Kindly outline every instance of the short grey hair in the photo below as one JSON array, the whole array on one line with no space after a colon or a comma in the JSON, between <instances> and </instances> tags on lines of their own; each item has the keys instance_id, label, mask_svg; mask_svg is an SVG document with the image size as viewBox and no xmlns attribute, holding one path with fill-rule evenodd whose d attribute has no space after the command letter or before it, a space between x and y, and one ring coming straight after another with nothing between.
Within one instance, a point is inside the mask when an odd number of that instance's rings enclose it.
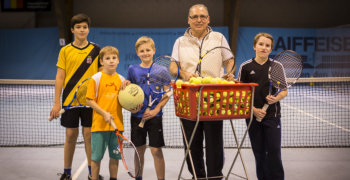
<instances>
[{"instance_id":1,"label":"short grey hair","mask_svg":"<svg viewBox=\"0 0 350 180\"><path fill-rule=\"evenodd\" d=\"M207 6L206 6L203 4L196 4L192 6L191 6L188 13L188 16L190 16L190 13L191 9L195 8L196 7L203 7L205 10L206 8L206 10L208 13L209 16L209 12Z\"/></svg>"}]
</instances>

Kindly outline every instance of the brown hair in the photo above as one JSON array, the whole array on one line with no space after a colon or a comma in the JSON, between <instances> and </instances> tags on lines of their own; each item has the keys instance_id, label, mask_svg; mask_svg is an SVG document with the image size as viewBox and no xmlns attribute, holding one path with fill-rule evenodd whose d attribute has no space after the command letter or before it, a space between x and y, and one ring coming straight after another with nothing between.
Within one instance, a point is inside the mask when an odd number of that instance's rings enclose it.
<instances>
[{"instance_id":1,"label":"brown hair","mask_svg":"<svg viewBox=\"0 0 350 180\"><path fill-rule=\"evenodd\" d=\"M118 57L119 59L119 53L118 49L112 46L106 46L100 50L99 57L102 62L104 56L107 54L116 54Z\"/></svg>"},{"instance_id":2,"label":"brown hair","mask_svg":"<svg viewBox=\"0 0 350 180\"><path fill-rule=\"evenodd\" d=\"M89 25L87 26L90 27L91 21L90 17L85 14L81 13L80 14L74 15L71 19L71 24L70 22L71 28L74 28L74 25L77 24L84 22L85 22Z\"/></svg>"},{"instance_id":3,"label":"brown hair","mask_svg":"<svg viewBox=\"0 0 350 180\"><path fill-rule=\"evenodd\" d=\"M272 35L267 33L258 33L254 38L253 43L253 47L255 47L257 43L259 38L261 37L265 37L271 40L271 49L273 49L274 41L274 39Z\"/></svg>"},{"instance_id":4,"label":"brown hair","mask_svg":"<svg viewBox=\"0 0 350 180\"><path fill-rule=\"evenodd\" d=\"M143 44L147 43L151 43L151 47L152 47L154 51L155 49L155 44L152 38L151 38L147 36L143 36L141 37L136 41L135 46L136 51L138 50L139 46L141 46Z\"/></svg>"}]
</instances>

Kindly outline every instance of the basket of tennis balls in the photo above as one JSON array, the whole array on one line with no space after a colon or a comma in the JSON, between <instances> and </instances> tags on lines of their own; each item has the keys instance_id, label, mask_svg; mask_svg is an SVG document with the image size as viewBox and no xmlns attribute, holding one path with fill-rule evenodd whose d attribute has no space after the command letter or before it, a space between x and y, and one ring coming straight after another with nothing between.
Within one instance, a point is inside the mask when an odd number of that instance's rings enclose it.
<instances>
[{"instance_id":1,"label":"basket of tennis balls","mask_svg":"<svg viewBox=\"0 0 350 180\"><path fill-rule=\"evenodd\" d=\"M249 118L250 116L253 99L252 100L252 95L257 84L253 83L242 83L235 81L228 81L220 78L204 77L193 77L188 81L178 80L172 84L174 90L173 92L175 108L175 112L178 117L196 121L198 116L200 121L210 121L232 119Z\"/></svg>"}]
</instances>

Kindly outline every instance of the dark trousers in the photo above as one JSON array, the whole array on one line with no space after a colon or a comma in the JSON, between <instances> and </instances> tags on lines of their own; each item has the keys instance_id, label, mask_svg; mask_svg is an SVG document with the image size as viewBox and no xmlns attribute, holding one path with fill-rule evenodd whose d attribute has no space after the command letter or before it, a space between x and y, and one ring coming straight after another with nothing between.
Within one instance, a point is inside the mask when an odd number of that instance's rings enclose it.
<instances>
[{"instance_id":1,"label":"dark trousers","mask_svg":"<svg viewBox=\"0 0 350 180\"><path fill-rule=\"evenodd\" d=\"M281 123L280 118L266 118L261 122L259 122L254 118L250 127L249 131L249 135L252 147L253 152L255 157L256 168L257 178L260 180L284 180L284 171L282 163L281 154ZM247 120L247 124L250 122Z\"/></svg>"},{"instance_id":2,"label":"dark trousers","mask_svg":"<svg viewBox=\"0 0 350 180\"><path fill-rule=\"evenodd\" d=\"M198 126L190 148L190 152L192 157L197 178L203 178L208 177L223 176L222 171L224 162L223 133L223 121L201 121ZM195 121L181 119L185 132L189 144L192 133L196 123ZM203 141L205 138L205 152L206 159L207 175L206 173L204 163ZM186 160L188 169L193 176L192 167L190 161L188 156Z\"/></svg>"}]
</instances>

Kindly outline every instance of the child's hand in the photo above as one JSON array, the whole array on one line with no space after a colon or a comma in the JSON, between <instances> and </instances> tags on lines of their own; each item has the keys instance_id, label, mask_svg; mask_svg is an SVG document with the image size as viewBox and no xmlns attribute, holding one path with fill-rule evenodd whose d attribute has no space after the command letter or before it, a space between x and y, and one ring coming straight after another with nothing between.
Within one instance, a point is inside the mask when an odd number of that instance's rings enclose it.
<instances>
[{"instance_id":1,"label":"child's hand","mask_svg":"<svg viewBox=\"0 0 350 180\"><path fill-rule=\"evenodd\" d=\"M129 80L124 80L121 85L120 90L126 89L124 88L131 83Z\"/></svg>"},{"instance_id":2,"label":"child's hand","mask_svg":"<svg viewBox=\"0 0 350 180\"><path fill-rule=\"evenodd\" d=\"M275 103L279 101L278 100L275 96L269 95L267 96L266 97L267 103L270 105Z\"/></svg>"},{"instance_id":3,"label":"child's hand","mask_svg":"<svg viewBox=\"0 0 350 180\"><path fill-rule=\"evenodd\" d=\"M128 110L132 113L136 113L141 110L141 109L143 105L143 103L138 105L137 106L130 110Z\"/></svg>"},{"instance_id":4,"label":"child's hand","mask_svg":"<svg viewBox=\"0 0 350 180\"><path fill-rule=\"evenodd\" d=\"M156 107L157 108L147 111L145 111L142 117L142 119L147 120L148 120L154 117L159 113L160 109Z\"/></svg>"},{"instance_id":5,"label":"child's hand","mask_svg":"<svg viewBox=\"0 0 350 180\"><path fill-rule=\"evenodd\" d=\"M105 112L103 116L105 121L109 123L114 120L113 116L108 112Z\"/></svg>"},{"instance_id":6,"label":"child's hand","mask_svg":"<svg viewBox=\"0 0 350 180\"><path fill-rule=\"evenodd\" d=\"M257 108L253 107L253 111L254 115L257 119L263 119L265 117L266 113L265 111L260 108Z\"/></svg>"}]
</instances>

